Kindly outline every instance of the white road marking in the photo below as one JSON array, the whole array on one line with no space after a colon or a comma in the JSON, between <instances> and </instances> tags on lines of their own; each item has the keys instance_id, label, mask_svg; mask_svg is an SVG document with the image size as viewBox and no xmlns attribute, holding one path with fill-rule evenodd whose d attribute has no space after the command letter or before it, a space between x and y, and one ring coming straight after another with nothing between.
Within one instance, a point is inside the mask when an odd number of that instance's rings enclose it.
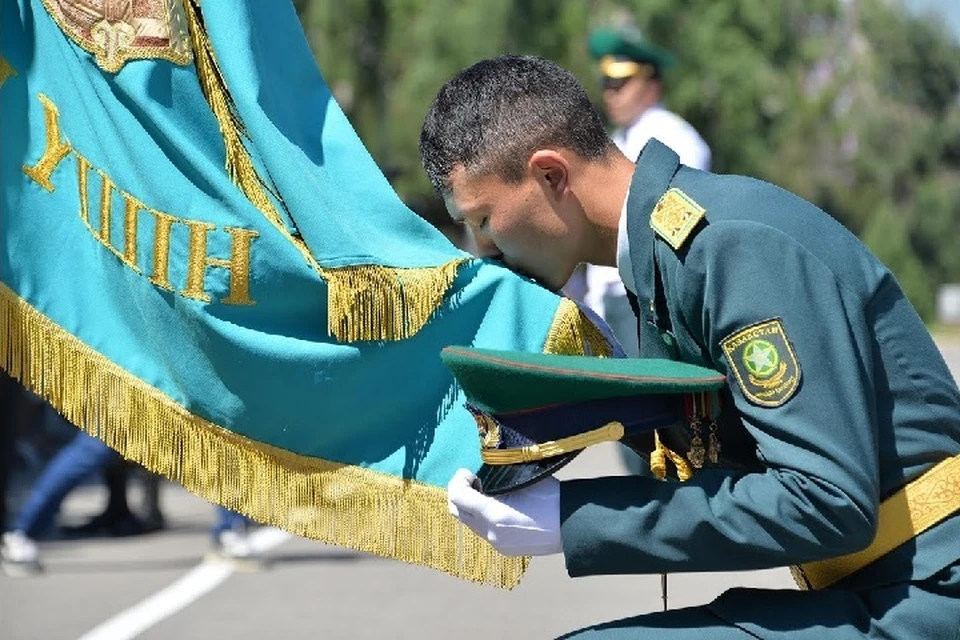
<instances>
[{"instance_id":1,"label":"white road marking","mask_svg":"<svg viewBox=\"0 0 960 640\"><path fill-rule=\"evenodd\" d=\"M222 584L235 570L234 565L224 562L203 562L170 585L104 622L82 636L78 640L130 640L164 619L174 614ZM276 528L262 528L251 533L249 543L257 553L262 553L280 544L290 538L290 534Z\"/></svg>"}]
</instances>

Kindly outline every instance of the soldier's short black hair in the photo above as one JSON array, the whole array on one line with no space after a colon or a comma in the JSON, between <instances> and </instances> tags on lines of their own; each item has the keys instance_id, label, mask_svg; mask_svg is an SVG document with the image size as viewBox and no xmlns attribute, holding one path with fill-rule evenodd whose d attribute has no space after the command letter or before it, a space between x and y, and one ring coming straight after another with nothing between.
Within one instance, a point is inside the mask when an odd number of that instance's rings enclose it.
<instances>
[{"instance_id":1,"label":"soldier's short black hair","mask_svg":"<svg viewBox=\"0 0 960 640\"><path fill-rule=\"evenodd\" d=\"M555 63L535 56L505 55L476 63L457 74L443 86L429 108L421 131L419 148L425 170L434 188L442 195L447 189L451 171L458 165L478 174L493 174L508 182L520 181L529 155L539 148L567 148L587 160L602 159L613 146L601 119L583 87L573 75Z\"/></svg>"}]
</instances>

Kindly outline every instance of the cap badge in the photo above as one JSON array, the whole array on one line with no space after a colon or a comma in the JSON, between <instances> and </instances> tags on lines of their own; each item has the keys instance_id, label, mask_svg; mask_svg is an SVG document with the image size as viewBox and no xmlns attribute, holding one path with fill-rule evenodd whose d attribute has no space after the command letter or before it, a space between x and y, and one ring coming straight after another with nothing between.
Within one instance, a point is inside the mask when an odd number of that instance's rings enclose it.
<instances>
[{"instance_id":1,"label":"cap badge","mask_svg":"<svg viewBox=\"0 0 960 640\"><path fill-rule=\"evenodd\" d=\"M495 449L499 447L501 438L500 433L500 426L494 418L487 414L469 406L467 407L472 414L476 421L482 449Z\"/></svg>"}]
</instances>

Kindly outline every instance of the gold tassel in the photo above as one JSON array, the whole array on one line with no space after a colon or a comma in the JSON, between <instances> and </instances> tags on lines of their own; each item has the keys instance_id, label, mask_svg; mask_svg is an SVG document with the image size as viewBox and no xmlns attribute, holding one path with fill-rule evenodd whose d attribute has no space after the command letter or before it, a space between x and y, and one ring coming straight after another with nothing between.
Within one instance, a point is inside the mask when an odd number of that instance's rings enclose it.
<instances>
[{"instance_id":1,"label":"gold tassel","mask_svg":"<svg viewBox=\"0 0 960 640\"><path fill-rule=\"evenodd\" d=\"M674 465L678 479L682 482L691 478L693 474L693 470L685 457L664 446L664 451Z\"/></svg>"},{"instance_id":2,"label":"gold tassel","mask_svg":"<svg viewBox=\"0 0 960 640\"><path fill-rule=\"evenodd\" d=\"M548 333L543 350L543 353L565 355L588 355L600 357L610 357L612 353L612 347L599 329L582 312L575 302L566 298L562 298Z\"/></svg>"},{"instance_id":3,"label":"gold tassel","mask_svg":"<svg viewBox=\"0 0 960 640\"><path fill-rule=\"evenodd\" d=\"M246 438L194 415L169 397L110 361L29 305L0 282L0 366L86 432L101 439L124 456L180 484L201 497L297 535L435 569L472 581L510 589L517 584L530 559L504 557L447 513L445 489L354 466L296 454Z\"/></svg>"},{"instance_id":4,"label":"gold tassel","mask_svg":"<svg viewBox=\"0 0 960 640\"><path fill-rule=\"evenodd\" d=\"M322 274L328 285L328 329L331 335L341 342L388 340L400 340L413 336L424 326L440 304L447 291L452 285L458 269L467 259L459 258L436 267L414 268L392 268L375 265L359 265L335 269L323 269Z\"/></svg>"},{"instance_id":5,"label":"gold tassel","mask_svg":"<svg viewBox=\"0 0 960 640\"><path fill-rule=\"evenodd\" d=\"M658 432L654 430L654 449L650 455L650 467L651 473L658 479L663 481L666 477L666 462L665 451L666 447L661 443Z\"/></svg>"},{"instance_id":6,"label":"gold tassel","mask_svg":"<svg viewBox=\"0 0 960 640\"><path fill-rule=\"evenodd\" d=\"M678 478L681 482L690 479L693 474L693 470L685 457L673 451L664 445L659 436L659 432L654 430L654 449L650 455L650 469L652 474L659 480L665 480L667 471L666 462L667 458L672 462L675 468Z\"/></svg>"}]
</instances>

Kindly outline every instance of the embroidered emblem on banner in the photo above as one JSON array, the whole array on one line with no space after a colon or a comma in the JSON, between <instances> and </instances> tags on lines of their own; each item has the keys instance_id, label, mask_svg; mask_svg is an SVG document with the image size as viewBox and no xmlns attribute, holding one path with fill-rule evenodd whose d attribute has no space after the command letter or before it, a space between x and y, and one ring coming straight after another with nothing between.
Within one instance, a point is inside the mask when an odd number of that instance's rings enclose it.
<instances>
[{"instance_id":1,"label":"embroidered emblem on banner","mask_svg":"<svg viewBox=\"0 0 960 640\"><path fill-rule=\"evenodd\" d=\"M747 327L738 331L722 341L721 346L731 369L746 398L754 404L767 407L776 407L782 405L794 395L799 386L801 375L800 365L779 319L771 319Z\"/></svg>"},{"instance_id":2,"label":"embroidered emblem on banner","mask_svg":"<svg viewBox=\"0 0 960 640\"><path fill-rule=\"evenodd\" d=\"M650 218L650 225L654 231L676 250L682 246L697 225L705 217L705 209L678 188L671 188L663 195L654 208Z\"/></svg>"},{"instance_id":3,"label":"embroidered emblem on banner","mask_svg":"<svg viewBox=\"0 0 960 640\"><path fill-rule=\"evenodd\" d=\"M130 59L159 58L183 65L192 62L192 53L182 0L43 0L43 5L62 31L79 46L94 55L97 65L106 72L115 73Z\"/></svg>"}]
</instances>

